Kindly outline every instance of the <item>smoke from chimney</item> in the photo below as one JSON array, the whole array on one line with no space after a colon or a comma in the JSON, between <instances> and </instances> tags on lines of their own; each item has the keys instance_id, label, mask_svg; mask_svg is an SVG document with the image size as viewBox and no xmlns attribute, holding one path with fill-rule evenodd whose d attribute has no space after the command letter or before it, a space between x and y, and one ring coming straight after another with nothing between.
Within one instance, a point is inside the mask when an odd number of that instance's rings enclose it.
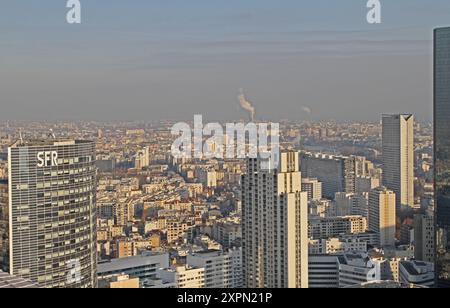
<instances>
[{"instance_id":1,"label":"smoke from chimney","mask_svg":"<svg viewBox=\"0 0 450 308\"><path fill-rule=\"evenodd\" d=\"M311 108L306 106L302 106L301 109L301 110L309 116L311 116L312 112L312 109Z\"/></svg>"},{"instance_id":2,"label":"smoke from chimney","mask_svg":"<svg viewBox=\"0 0 450 308\"><path fill-rule=\"evenodd\" d=\"M250 101L248 101L246 97L243 89L240 89L239 93L238 98L241 108L249 113L251 122L252 121L253 123L255 120L256 109Z\"/></svg>"}]
</instances>

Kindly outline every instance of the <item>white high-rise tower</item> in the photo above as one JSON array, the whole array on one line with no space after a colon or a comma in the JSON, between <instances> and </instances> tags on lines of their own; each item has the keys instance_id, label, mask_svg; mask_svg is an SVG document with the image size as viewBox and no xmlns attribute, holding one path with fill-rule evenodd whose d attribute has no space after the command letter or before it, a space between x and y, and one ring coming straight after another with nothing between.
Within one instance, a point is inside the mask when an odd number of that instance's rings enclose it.
<instances>
[{"instance_id":1,"label":"white high-rise tower","mask_svg":"<svg viewBox=\"0 0 450 308\"><path fill-rule=\"evenodd\" d=\"M243 176L243 262L245 286L251 288L308 288L308 252L307 217L308 213L307 206L307 192L301 192L301 174L299 170L299 156L297 152L286 152L281 154L279 168L275 170L266 170L261 168L262 159L247 159L247 174Z\"/></svg>"},{"instance_id":2,"label":"white high-rise tower","mask_svg":"<svg viewBox=\"0 0 450 308\"><path fill-rule=\"evenodd\" d=\"M414 119L413 115L383 115L382 120L383 133L382 137L383 165L383 185L389 189L394 191L396 196L397 209L401 206L406 206L410 207L414 206Z\"/></svg>"}]
</instances>

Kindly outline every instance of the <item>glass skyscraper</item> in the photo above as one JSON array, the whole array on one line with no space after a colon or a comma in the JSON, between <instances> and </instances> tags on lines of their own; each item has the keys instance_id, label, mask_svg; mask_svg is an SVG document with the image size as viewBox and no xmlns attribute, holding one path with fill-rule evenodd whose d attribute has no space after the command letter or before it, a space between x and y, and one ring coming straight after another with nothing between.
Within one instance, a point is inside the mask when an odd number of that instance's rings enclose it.
<instances>
[{"instance_id":1,"label":"glass skyscraper","mask_svg":"<svg viewBox=\"0 0 450 308\"><path fill-rule=\"evenodd\" d=\"M435 156L435 184L436 218L436 266L438 285L441 287L450 287L450 27L435 29L434 34L434 112Z\"/></svg>"},{"instance_id":2,"label":"glass skyscraper","mask_svg":"<svg viewBox=\"0 0 450 308\"><path fill-rule=\"evenodd\" d=\"M0 270L7 271L9 270L8 264L9 262L9 219L8 210L9 212L8 203L8 183L7 179L0 178Z\"/></svg>"},{"instance_id":3,"label":"glass skyscraper","mask_svg":"<svg viewBox=\"0 0 450 308\"><path fill-rule=\"evenodd\" d=\"M96 268L97 264L96 249L96 188L95 143L88 141L47 139L41 140L19 141L9 148L9 214L10 222L9 229L10 259L9 266L10 274L39 283L41 287L64 288L91 288L97 286Z\"/></svg>"}]
</instances>

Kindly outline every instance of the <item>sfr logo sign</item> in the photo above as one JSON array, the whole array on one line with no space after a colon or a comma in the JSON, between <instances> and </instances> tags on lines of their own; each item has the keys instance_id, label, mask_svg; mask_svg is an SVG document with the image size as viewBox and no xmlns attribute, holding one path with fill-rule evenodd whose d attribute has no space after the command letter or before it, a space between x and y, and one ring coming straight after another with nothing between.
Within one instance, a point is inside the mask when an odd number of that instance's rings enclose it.
<instances>
[{"instance_id":1,"label":"sfr logo sign","mask_svg":"<svg viewBox=\"0 0 450 308\"><path fill-rule=\"evenodd\" d=\"M37 156L38 162L37 166L39 167L58 166L58 161L57 163L58 158L58 154L56 151L53 151L49 152L38 152Z\"/></svg>"}]
</instances>

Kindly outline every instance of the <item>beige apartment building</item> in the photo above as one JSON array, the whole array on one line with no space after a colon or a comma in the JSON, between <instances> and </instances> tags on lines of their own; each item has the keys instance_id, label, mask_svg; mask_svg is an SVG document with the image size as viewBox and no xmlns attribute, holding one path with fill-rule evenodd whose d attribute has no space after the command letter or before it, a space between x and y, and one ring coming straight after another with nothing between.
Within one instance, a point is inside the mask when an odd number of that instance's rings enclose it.
<instances>
[{"instance_id":1,"label":"beige apartment building","mask_svg":"<svg viewBox=\"0 0 450 308\"><path fill-rule=\"evenodd\" d=\"M395 246L396 222L396 196L394 192L384 187L380 187L371 191L369 195L369 211L368 216L369 230L378 233L380 238L380 247L389 246Z\"/></svg>"}]
</instances>

